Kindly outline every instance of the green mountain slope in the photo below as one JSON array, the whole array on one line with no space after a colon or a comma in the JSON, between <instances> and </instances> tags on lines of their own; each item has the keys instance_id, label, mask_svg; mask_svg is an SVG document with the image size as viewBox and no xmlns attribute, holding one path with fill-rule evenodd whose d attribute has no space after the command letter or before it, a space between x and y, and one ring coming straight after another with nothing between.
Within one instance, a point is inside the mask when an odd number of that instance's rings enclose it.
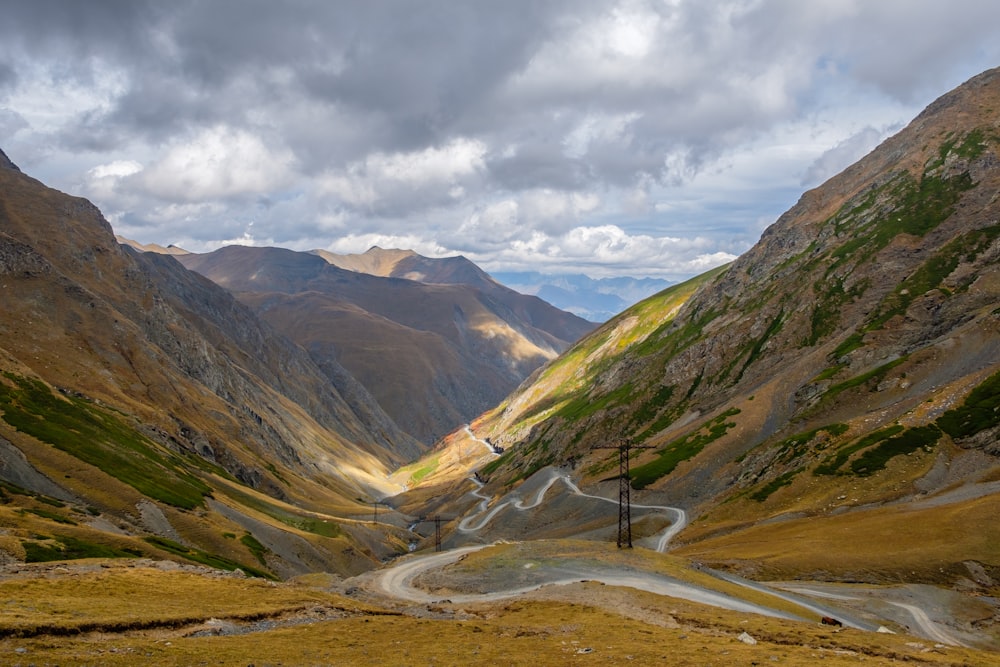
<instances>
[{"instance_id":1,"label":"green mountain slope","mask_svg":"<svg viewBox=\"0 0 1000 667\"><path fill-rule=\"evenodd\" d=\"M910 519L901 510L867 522L867 513L893 504L904 508L959 488L964 490L927 509L923 520L940 529L951 503L978 503L939 558L927 558L919 576L948 571L953 579L969 560L1000 574L1000 534L994 524L980 525L983 512L1000 508L1000 288L1000 70L992 70L939 99L902 131L838 176L807 194L764 233L756 246L732 264L665 291L614 318L535 375L474 426L476 434L504 448L504 454L480 471L491 479L486 491L509 488L545 465L567 466L587 485L618 476L617 444L628 438L634 446L630 484L641 496L680 505L697 518L678 538L692 554L760 565L761 552L738 548L740 531L755 529L754 545L766 540L776 519L809 518L801 525L829 537L813 556L836 545L816 521L837 516L860 541L882 539L887 526L902 530ZM900 572L884 550L882 563L855 562L850 567ZM929 553L937 540L900 539L910 548ZM772 550L791 552L798 534L784 534ZM804 557L781 572L791 574L819 566Z\"/></svg>"}]
</instances>

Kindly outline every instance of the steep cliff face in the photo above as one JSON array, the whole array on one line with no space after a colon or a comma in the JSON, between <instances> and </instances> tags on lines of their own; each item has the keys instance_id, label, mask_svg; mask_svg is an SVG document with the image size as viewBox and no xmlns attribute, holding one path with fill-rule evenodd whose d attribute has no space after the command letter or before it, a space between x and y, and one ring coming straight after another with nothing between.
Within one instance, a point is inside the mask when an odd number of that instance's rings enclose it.
<instances>
[{"instance_id":1,"label":"steep cliff face","mask_svg":"<svg viewBox=\"0 0 1000 667\"><path fill-rule=\"evenodd\" d=\"M705 527L684 532L688 540L788 512L815 513L917 497L948 484L986 482L1000 467L996 444L1000 421L1000 86L1000 70L992 70L939 99L902 131L845 172L807 194L763 234L758 244L731 265L657 295L612 320L547 367L478 424L478 432L507 447L506 455L488 468L495 484L515 482L544 464L568 464L592 482L617 474L617 458L598 448L628 439L637 446L631 469L632 484L700 513Z\"/></svg>"},{"instance_id":2,"label":"steep cliff face","mask_svg":"<svg viewBox=\"0 0 1000 667\"><path fill-rule=\"evenodd\" d=\"M90 202L49 189L9 164L0 166L0 439L10 452L21 451L24 464L0 466L0 478L26 493L52 494L93 509L117 534L156 535L216 553L248 554L246 544L226 540L252 527L270 536L271 571L285 574L305 566L293 553L303 553L333 569L357 569L366 556L347 566L338 554L353 544L347 531L321 548L289 545L303 540L290 525L309 525L307 511L366 511L356 499L385 495L387 466L410 459L418 445L400 431L343 371L340 384L330 382L338 369L320 370L300 348L271 329L224 290L165 256L139 254L118 244L108 223ZM108 537L97 528L93 540ZM270 519L249 518L262 512ZM199 518L184 513L197 509Z\"/></svg>"},{"instance_id":3,"label":"steep cliff face","mask_svg":"<svg viewBox=\"0 0 1000 667\"><path fill-rule=\"evenodd\" d=\"M184 255L179 261L230 290L278 330L307 349L314 361L323 368L345 367L402 429L428 445L499 401L535 369L593 327L590 323L540 301L502 287L465 258L428 259L407 251L371 251L362 256L335 256L328 253L301 253L282 249L233 246L203 255ZM353 268L339 268L334 260Z\"/></svg>"}]
</instances>

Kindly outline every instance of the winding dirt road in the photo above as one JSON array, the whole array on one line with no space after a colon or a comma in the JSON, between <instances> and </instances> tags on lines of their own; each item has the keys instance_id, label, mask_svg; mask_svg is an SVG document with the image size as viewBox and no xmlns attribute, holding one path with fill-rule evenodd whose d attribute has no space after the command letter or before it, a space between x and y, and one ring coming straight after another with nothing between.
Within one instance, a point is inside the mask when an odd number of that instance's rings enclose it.
<instances>
[{"instance_id":1,"label":"winding dirt road","mask_svg":"<svg viewBox=\"0 0 1000 667\"><path fill-rule=\"evenodd\" d=\"M943 644L957 646L972 647L969 643L964 641L938 623L931 619L924 609L916 605L887 599L885 602L905 610L912 618L918 632L925 637ZM781 587L814 597L848 601L862 600L863 598L856 596L832 593L805 586L786 583Z\"/></svg>"},{"instance_id":2,"label":"winding dirt road","mask_svg":"<svg viewBox=\"0 0 1000 667\"><path fill-rule=\"evenodd\" d=\"M430 603L448 601L456 604L496 600L514 597L550 585L563 585L585 581L599 581L607 585L627 587L732 610L795 620L805 620L812 615L828 616L834 615L847 626L874 632L878 626L816 602L815 598L836 599L842 597L803 587L794 589L794 594L725 573L708 570L703 571L725 581L783 599L796 605L804 611L799 616L651 573L622 573L596 567L575 570L572 576L555 578L538 584L485 593L436 595L415 586L413 582L421 574L450 565L470 553L492 545L485 544L456 548L448 551L413 557L375 574L373 584L380 592L391 597L415 603ZM513 496L491 507L492 498L480 492L484 485L475 478L470 479L477 487L469 493L480 501L471 513L459 522L456 530L465 534L475 533L483 529L501 513L507 510L526 511L540 506L554 486L561 482L571 494L597 501L617 504L619 500L583 493L564 471L548 468L539 488L528 498ZM924 610L914 605L892 602L896 606L906 609L914 620L919 632L929 639L951 645L966 645L961 640L930 619ZM672 515L672 524L655 538L656 551L665 552L671 539L687 524L687 514L683 509L667 506L632 504L633 508L652 510Z\"/></svg>"},{"instance_id":3,"label":"winding dirt road","mask_svg":"<svg viewBox=\"0 0 1000 667\"><path fill-rule=\"evenodd\" d=\"M478 487L470 494L481 500L475 513L463 519L458 526L459 531L465 533L473 533L482 529L492 521L495 516L509 507L521 511L529 510L539 506L552 486L561 481L575 495L617 505L619 500L583 493L566 473L555 469L548 469L548 478L535 494L533 500L527 501L516 497L502 502L490 509L489 504L492 498L479 493L484 484L474 478L470 480ZM671 525L657 538L656 551L665 552L670 540L687 524L687 515L684 509L666 506L638 504L632 503L631 508L657 510L674 516Z\"/></svg>"},{"instance_id":4,"label":"winding dirt road","mask_svg":"<svg viewBox=\"0 0 1000 667\"><path fill-rule=\"evenodd\" d=\"M558 578L533 585L486 593L466 594L448 594L446 599L455 604L495 600L513 597L550 585L563 585L585 581L599 581L607 585L628 587L737 611L757 613L776 617L802 620L803 617L751 603L713 591L653 574L624 574L598 568L591 568L574 576ZM442 597L413 586L413 581L422 573L441 568L457 561L465 555L491 545L474 545L416 557L382 571L375 576L375 584L381 592L392 597L418 603L440 602ZM564 472L550 468L542 485L529 499L513 497L490 508L491 498L481 493L482 483L473 478L476 488L470 493L480 500L473 514L462 519L458 526L459 531L467 534L474 533L484 528L500 513L509 508L518 511L525 511L538 507L555 484L561 481L572 494L599 501L617 504L619 500L583 493ZM657 551L665 551L670 539L683 528L688 518L683 509L666 506L634 504L634 508L662 511L673 516L673 523L656 539Z\"/></svg>"}]
</instances>

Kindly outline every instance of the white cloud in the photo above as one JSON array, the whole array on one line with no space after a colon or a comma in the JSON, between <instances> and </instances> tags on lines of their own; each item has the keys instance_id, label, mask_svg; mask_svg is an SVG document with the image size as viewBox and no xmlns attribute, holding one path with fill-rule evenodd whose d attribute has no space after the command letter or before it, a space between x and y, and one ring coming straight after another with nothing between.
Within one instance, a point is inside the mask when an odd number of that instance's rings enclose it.
<instances>
[{"instance_id":1,"label":"white cloud","mask_svg":"<svg viewBox=\"0 0 1000 667\"><path fill-rule=\"evenodd\" d=\"M162 200L185 202L197 202L256 194L280 189L291 181L294 156L286 149L269 147L258 137L246 131L221 126L204 129L192 139L173 144L160 159L149 167L133 175L132 180L147 193Z\"/></svg>"},{"instance_id":2,"label":"white cloud","mask_svg":"<svg viewBox=\"0 0 1000 667\"><path fill-rule=\"evenodd\" d=\"M546 189L528 191L521 196L519 208L519 220L532 227L550 233L557 233L576 226L580 220L600 207L601 200L595 193L581 192L563 192Z\"/></svg>"},{"instance_id":3,"label":"white cloud","mask_svg":"<svg viewBox=\"0 0 1000 667\"><path fill-rule=\"evenodd\" d=\"M613 275L628 275L629 267L642 266L642 275L674 277L698 273L733 260L736 254L710 250L714 244L711 239L700 237L691 238L659 237L643 234L633 235L615 225L602 225L594 227L577 227L559 235L548 235L539 231L533 231L524 238L513 241L507 247L493 252L489 258L481 258L474 254L468 255L489 270L528 270L543 264L559 272L582 271L594 277L605 277Z\"/></svg>"},{"instance_id":4,"label":"white cloud","mask_svg":"<svg viewBox=\"0 0 1000 667\"><path fill-rule=\"evenodd\" d=\"M806 187L818 185L838 173L855 162L876 147L888 134L886 130L881 131L869 126L822 153L807 169L802 180L802 185Z\"/></svg>"},{"instance_id":5,"label":"white cloud","mask_svg":"<svg viewBox=\"0 0 1000 667\"><path fill-rule=\"evenodd\" d=\"M395 210L401 206L428 207L460 199L465 195L467 187L474 187L478 176L483 171L486 146L480 141L460 137L440 147L434 146L418 151L403 153L373 153L363 160L350 164L345 169L328 172L319 181L320 192L334 195L347 206L362 211Z\"/></svg>"}]
</instances>

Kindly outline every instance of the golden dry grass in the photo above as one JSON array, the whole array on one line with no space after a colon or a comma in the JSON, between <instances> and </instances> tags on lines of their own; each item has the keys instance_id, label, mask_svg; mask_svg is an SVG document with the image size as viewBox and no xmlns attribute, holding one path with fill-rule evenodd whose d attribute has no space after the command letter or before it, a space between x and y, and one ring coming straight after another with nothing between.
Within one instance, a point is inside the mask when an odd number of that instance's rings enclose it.
<instances>
[{"instance_id":1,"label":"golden dry grass","mask_svg":"<svg viewBox=\"0 0 1000 667\"><path fill-rule=\"evenodd\" d=\"M262 580L180 571L171 572L149 567L130 567L120 564L109 564L108 570L96 565L90 572L78 561L63 572L49 568L27 568L28 574L10 578L0 583L0 634L5 636L62 635L87 631L118 632L143 628L172 627L202 622L210 618L251 619L272 616L317 605L323 605L355 611L362 609L352 601L311 589L287 585L276 586ZM41 576L31 575L32 570L47 572Z\"/></svg>"},{"instance_id":2,"label":"golden dry grass","mask_svg":"<svg viewBox=\"0 0 1000 667\"><path fill-rule=\"evenodd\" d=\"M753 526L677 548L674 553L684 557L719 563L742 561L755 564L756 570L774 578L793 578L822 572L837 577L866 575L869 580L889 579L898 580L904 573L917 580L946 581L955 573L948 571L959 563L970 560L993 565L1000 564L1000 525L995 521L1000 509L1000 496L993 494L965 501L916 509L897 506L796 519Z\"/></svg>"},{"instance_id":3,"label":"golden dry grass","mask_svg":"<svg viewBox=\"0 0 1000 667\"><path fill-rule=\"evenodd\" d=\"M91 564L91 569L0 581L0 624L5 636L0 642L0 664L75 665L513 665L625 664L631 662L676 665L853 665L857 664L980 665L997 664L993 655L964 649L939 647L908 637L832 629L813 623L797 623L715 609L655 595L582 583L565 593L588 602L530 599L439 610L435 619L397 615L301 584L275 584L195 573ZM245 634L191 636L211 619L290 619L299 614L299 622ZM24 628L48 630L31 637L10 636ZM753 646L737 639L744 631L759 642Z\"/></svg>"}]
</instances>

